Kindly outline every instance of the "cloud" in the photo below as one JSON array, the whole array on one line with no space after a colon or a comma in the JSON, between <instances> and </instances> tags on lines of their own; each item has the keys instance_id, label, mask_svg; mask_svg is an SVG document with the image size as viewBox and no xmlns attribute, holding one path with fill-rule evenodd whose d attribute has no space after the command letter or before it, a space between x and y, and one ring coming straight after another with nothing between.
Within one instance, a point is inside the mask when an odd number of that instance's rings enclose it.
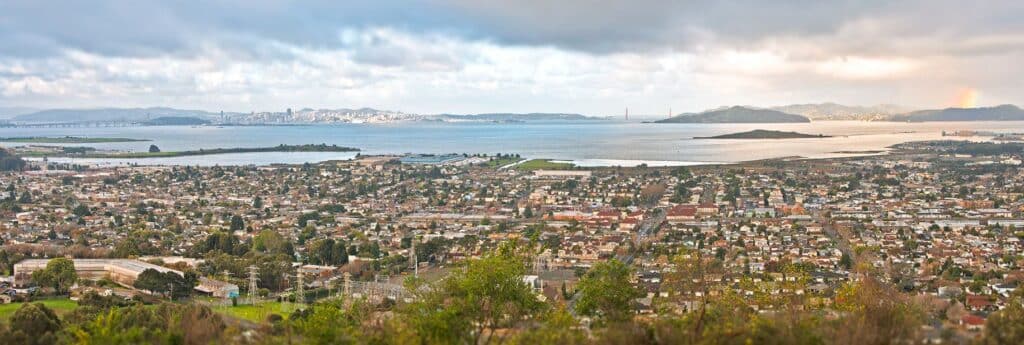
<instances>
[{"instance_id":1,"label":"cloud","mask_svg":"<svg viewBox=\"0 0 1024 345\"><path fill-rule=\"evenodd\" d=\"M15 0L4 3L0 16L0 104L43 106L164 105L248 111L305 106L372 106L418 112L533 111L574 111L600 114L617 113L628 105L633 111L659 113L673 104L677 110L698 110L725 104L768 104L829 101L866 104L883 102L927 106L944 105L952 93L967 85L985 93L985 102L1024 103L1015 78L1024 72L1018 61L1024 58L1024 3L1000 1L964 5L953 1L703 1L645 0L596 4L583 0L544 1L432 0L419 2L305 1L300 5L274 1L241 1L170 2L151 0L112 0L92 2Z\"/></svg>"}]
</instances>

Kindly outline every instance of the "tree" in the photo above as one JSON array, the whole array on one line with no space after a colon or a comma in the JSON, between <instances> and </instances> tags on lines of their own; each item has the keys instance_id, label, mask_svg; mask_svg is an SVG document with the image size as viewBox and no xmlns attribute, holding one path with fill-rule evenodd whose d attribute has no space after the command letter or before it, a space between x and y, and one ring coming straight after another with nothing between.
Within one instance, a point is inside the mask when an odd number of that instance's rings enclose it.
<instances>
[{"instance_id":1,"label":"tree","mask_svg":"<svg viewBox=\"0 0 1024 345\"><path fill-rule=\"evenodd\" d=\"M162 293L168 290L164 276L161 272L155 269L149 268L140 273L133 284L133 287L154 293Z\"/></svg>"},{"instance_id":2,"label":"tree","mask_svg":"<svg viewBox=\"0 0 1024 345\"><path fill-rule=\"evenodd\" d=\"M152 144L149 147L148 151L151 153L158 153L162 151L156 146L157 145Z\"/></svg>"},{"instance_id":3,"label":"tree","mask_svg":"<svg viewBox=\"0 0 1024 345\"><path fill-rule=\"evenodd\" d=\"M985 328L983 336L977 342L979 345L1016 344L1024 343L1024 304L1024 287L1018 287L1006 304L1005 308L990 315L985 324Z\"/></svg>"},{"instance_id":4,"label":"tree","mask_svg":"<svg viewBox=\"0 0 1024 345\"><path fill-rule=\"evenodd\" d=\"M840 266L848 270L853 266L853 262L851 256L847 253L843 252L839 262Z\"/></svg>"},{"instance_id":5,"label":"tree","mask_svg":"<svg viewBox=\"0 0 1024 345\"><path fill-rule=\"evenodd\" d=\"M91 212L87 206L83 204L79 204L73 209L72 213L79 217L83 217L92 215L91 214Z\"/></svg>"},{"instance_id":6,"label":"tree","mask_svg":"<svg viewBox=\"0 0 1024 345\"><path fill-rule=\"evenodd\" d=\"M605 320L615 322L631 320L633 312L632 301L644 295L631 282L632 271L629 266L615 259L595 264L581 279L577 288L579 295L576 305L576 310L584 315L594 316Z\"/></svg>"},{"instance_id":7,"label":"tree","mask_svg":"<svg viewBox=\"0 0 1024 345\"><path fill-rule=\"evenodd\" d=\"M296 333L301 336L306 344L355 344L368 342L362 334L362 322L367 318L370 311L369 306L359 302L350 303L347 307L341 302L317 304L309 309L302 311L297 311L288 318L288 325ZM389 339L394 334L388 334Z\"/></svg>"},{"instance_id":8,"label":"tree","mask_svg":"<svg viewBox=\"0 0 1024 345\"><path fill-rule=\"evenodd\" d=\"M837 289L834 308L844 313L836 322L840 325L831 329L832 333L828 335L834 344L878 344L913 343L916 332L923 320L923 311L907 296L902 294L891 286L881 283L870 275L857 282L850 282Z\"/></svg>"},{"instance_id":9,"label":"tree","mask_svg":"<svg viewBox=\"0 0 1024 345\"><path fill-rule=\"evenodd\" d=\"M80 344L212 344L226 343L222 336L226 327L222 318L207 307L193 304L178 304L164 303L155 308L141 305L124 308L112 309L77 327L73 332L73 343Z\"/></svg>"},{"instance_id":10,"label":"tree","mask_svg":"<svg viewBox=\"0 0 1024 345\"><path fill-rule=\"evenodd\" d=\"M165 295L171 298L180 298L189 296L199 280L198 275L194 272L186 272L183 276L171 271L163 272L151 268L145 270L138 276L133 284L135 288Z\"/></svg>"},{"instance_id":11,"label":"tree","mask_svg":"<svg viewBox=\"0 0 1024 345\"><path fill-rule=\"evenodd\" d=\"M54 312L41 303L25 303L13 314L8 322L10 329L0 334L0 342L14 344L26 344L30 345L55 344L57 341L57 333L60 332L62 326L60 320Z\"/></svg>"},{"instance_id":12,"label":"tree","mask_svg":"<svg viewBox=\"0 0 1024 345\"><path fill-rule=\"evenodd\" d=\"M243 219L241 216L237 215L233 215L231 218L230 226L230 230L235 231L239 230L243 230L245 228L245 224Z\"/></svg>"},{"instance_id":13,"label":"tree","mask_svg":"<svg viewBox=\"0 0 1024 345\"><path fill-rule=\"evenodd\" d=\"M73 261L67 258L56 258L49 261L44 269L36 271L32 273L32 279L41 286L52 287L60 294L67 292L68 288L76 282L78 278Z\"/></svg>"},{"instance_id":14,"label":"tree","mask_svg":"<svg viewBox=\"0 0 1024 345\"><path fill-rule=\"evenodd\" d=\"M292 244L280 234L271 230L262 230L254 237L252 242L254 251L261 253L276 254L285 254L289 256L293 255L294 249Z\"/></svg>"},{"instance_id":15,"label":"tree","mask_svg":"<svg viewBox=\"0 0 1024 345\"><path fill-rule=\"evenodd\" d=\"M485 344L495 340L499 343L510 333L497 330L521 326L546 310L547 305L540 301L529 286L522 281L526 272L525 257L517 253L511 244L505 242L497 252L467 262L464 266L454 270L447 278L437 282L433 288L423 289L411 285L409 290L419 295L414 302L402 306L399 312L402 321L424 340L420 343L446 343Z\"/></svg>"}]
</instances>

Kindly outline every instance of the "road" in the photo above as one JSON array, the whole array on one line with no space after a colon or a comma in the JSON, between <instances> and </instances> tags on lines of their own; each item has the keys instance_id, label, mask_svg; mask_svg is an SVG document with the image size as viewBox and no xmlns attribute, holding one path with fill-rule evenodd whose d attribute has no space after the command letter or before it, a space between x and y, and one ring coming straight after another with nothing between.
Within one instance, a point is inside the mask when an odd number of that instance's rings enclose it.
<instances>
[{"instance_id":1,"label":"road","mask_svg":"<svg viewBox=\"0 0 1024 345\"><path fill-rule=\"evenodd\" d=\"M664 207L658 207L653 210L651 216L645 219L639 224L637 233L633 240L634 247L638 247L646 238L654 234L658 228L666 219L666 212ZM631 264L637 254L634 252L627 255L620 255L617 257L622 263Z\"/></svg>"}]
</instances>

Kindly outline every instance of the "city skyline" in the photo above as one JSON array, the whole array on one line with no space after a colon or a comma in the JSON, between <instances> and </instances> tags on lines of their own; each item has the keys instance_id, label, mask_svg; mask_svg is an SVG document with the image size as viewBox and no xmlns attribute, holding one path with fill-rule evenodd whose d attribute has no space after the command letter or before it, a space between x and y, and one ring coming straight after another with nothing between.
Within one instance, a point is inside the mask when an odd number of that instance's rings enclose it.
<instances>
[{"instance_id":1,"label":"city skyline","mask_svg":"<svg viewBox=\"0 0 1024 345\"><path fill-rule=\"evenodd\" d=\"M851 2L788 2L769 5L739 1L680 4L663 0L595 7L578 1L505 3L437 1L414 4L384 4L313 2L299 9L275 2L174 3L106 1L86 4L14 1L0 15L0 105L49 108L162 106L243 112L291 108L371 107L417 113L561 112L619 116L627 106L632 114L662 114L670 107L681 113L730 105L780 106L785 104L831 102L855 105L896 104L917 108L972 107L1024 102L1014 86L1024 68L1015 62L1024 58L1024 37L1020 18L1024 5L1002 1L965 6L951 1Z\"/></svg>"}]
</instances>

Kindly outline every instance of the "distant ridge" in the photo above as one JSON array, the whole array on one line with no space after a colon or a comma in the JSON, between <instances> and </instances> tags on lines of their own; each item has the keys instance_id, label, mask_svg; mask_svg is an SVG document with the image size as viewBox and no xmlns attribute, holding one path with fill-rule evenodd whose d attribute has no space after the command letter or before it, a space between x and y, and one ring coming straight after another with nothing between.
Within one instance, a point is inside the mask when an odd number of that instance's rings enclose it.
<instances>
[{"instance_id":1,"label":"distant ridge","mask_svg":"<svg viewBox=\"0 0 1024 345\"><path fill-rule=\"evenodd\" d=\"M26 107L0 107L0 119L6 119L14 117L20 115L27 114L39 111L39 109L32 108Z\"/></svg>"},{"instance_id":2,"label":"distant ridge","mask_svg":"<svg viewBox=\"0 0 1024 345\"><path fill-rule=\"evenodd\" d=\"M432 117L443 120L470 121L542 121L565 120L596 120L602 118L590 117L581 114L569 113L485 113L481 114L467 114L463 115L451 114L445 114L433 115Z\"/></svg>"},{"instance_id":3,"label":"distant ridge","mask_svg":"<svg viewBox=\"0 0 1024 345\"><path fill-rule=\"evenodd\" d=\"M197 110L186 110L162 107L152 107L148 108L108 108L86 109L51 109L15 116L12 120L20 122L35 122L39 123L52 122L111 122L116 121L133 122L144 121L160 117L186 117L209 118L214 117L214 113Z\"/></svg>"},{"instance_id":4,"label":"distant ridge","mask_svg":"<svg viewBox=\"0 0 1024 345\"><path fill-rule=\"evenodd\" d=\"M207 120L195 117L179 116L166 116L164 117L160 117L150 120L144 122L144 124L152 126L174 126L197 125L204 125L212 123Z\"/></svg>"},{"instance_id":5,"label":"distant ridge","mask_svg":"<svg viewBox=\"0 0 1024 345\"><path fill-rule=\"evenodd\" d=\"M889 119L893 121L920 122L935 121L1019 121L1024 120L1024 110L1014 105L1007 104L993 107L965 108L950 108L935 110L922 110L894 116Z\"/></svg>"},{"instance_id":6,"label":"distant ridge","mask_svg":"<svg viewBox=\"0 0 1024 345\"><path fill-rule=\"evenodd\" d=\"M723 108L707 111L695 114L684 114L661 120L655 121L655 123L803 123L810 122L809 118L799 115L791 114L769 109L761 109L738 106Z\"/></svg>"}]
</instances>

